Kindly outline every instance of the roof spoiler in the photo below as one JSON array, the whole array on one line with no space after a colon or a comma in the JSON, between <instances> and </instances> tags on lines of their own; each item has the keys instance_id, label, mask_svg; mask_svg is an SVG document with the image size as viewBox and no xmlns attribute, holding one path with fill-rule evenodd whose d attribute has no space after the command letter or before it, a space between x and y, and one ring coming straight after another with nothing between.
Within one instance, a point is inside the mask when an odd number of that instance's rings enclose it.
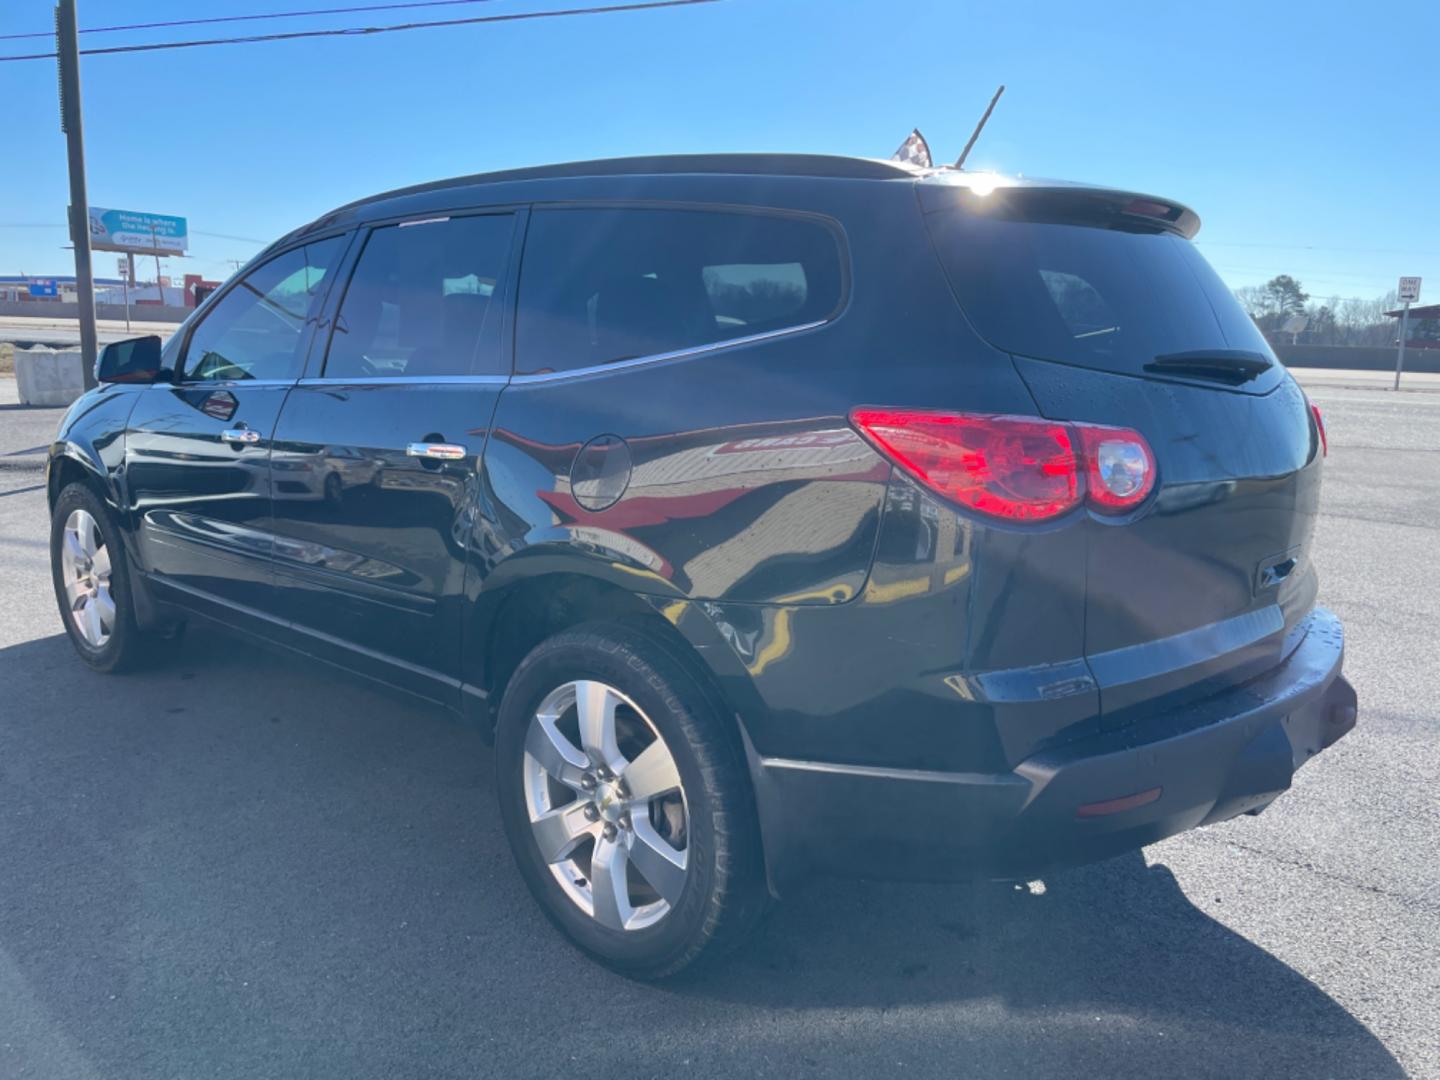
<instances>
[{"instance_id":1,"label":"roof spoiler","mask_svg":"<svg viewBox=\"0 0 1440 1080\"><path fill-rule=\"evenodd\" d=\"M1016 180L992 174L959 173L945 170L933 173L917 186L921 204L926 213L959 208L1017 220L1088 225L1137 231L1166 231L1192 239L1200 228L1200 219L1194 211L1175 201L1138 193L1045 181Z\"/></svg>"}]
</instances>

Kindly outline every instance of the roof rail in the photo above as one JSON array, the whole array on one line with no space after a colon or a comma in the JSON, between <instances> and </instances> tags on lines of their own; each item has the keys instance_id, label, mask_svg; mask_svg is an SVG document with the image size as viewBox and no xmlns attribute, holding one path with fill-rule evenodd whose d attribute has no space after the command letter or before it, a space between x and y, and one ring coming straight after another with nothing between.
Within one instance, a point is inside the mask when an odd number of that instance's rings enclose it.
<instances>
[{"instance_id":1,"label":"roof rail","mask_svg":"<svg viewBox=\"0 0 1440 1080\"><path fill-rule=\"evenodd\" d=\"M535 166L468 175L409 186L373 195L338 208L336 212L392 198L451 188L522 180L633 175L716 174L741 175L788 175L827 178L860 179L886 179L915 178L916 170L895 162L835 155L764 153L730 153L726 154L684 154L624 157Z\"/></svg>"}]
</instances>

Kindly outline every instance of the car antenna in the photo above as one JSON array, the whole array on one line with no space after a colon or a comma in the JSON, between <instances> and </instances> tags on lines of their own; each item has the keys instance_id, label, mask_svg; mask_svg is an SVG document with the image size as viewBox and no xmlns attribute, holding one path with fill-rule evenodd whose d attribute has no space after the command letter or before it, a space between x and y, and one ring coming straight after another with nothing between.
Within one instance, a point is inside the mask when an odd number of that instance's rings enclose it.
<instances>
[{"instance_id":1,"label":"car antenna","mask_svg":"<svg viewBox=\"0 0 1440 1080\"><path fill-rule=\"evenodd\" d=\"M990 117L998 101L1005 90L1005 86L1001 84L996 91L970 137L952 168L959 170L963 168L963 164Z\"/></svg>"}]
</instances>

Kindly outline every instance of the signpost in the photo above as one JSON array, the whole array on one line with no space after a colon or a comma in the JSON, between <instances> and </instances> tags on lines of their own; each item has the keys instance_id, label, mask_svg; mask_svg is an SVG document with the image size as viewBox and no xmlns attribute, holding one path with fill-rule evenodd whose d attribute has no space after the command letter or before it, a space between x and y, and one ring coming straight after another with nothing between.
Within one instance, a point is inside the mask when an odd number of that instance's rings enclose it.
<instances>
[{"instance_id":1,"label":"signpost","mask_svg":"<svg viewBox=\"0 0 1440 1080\"><path fill-rule=\"evenodd\" d=\"M117 263L117 271L122 280L124 296L126 331L128 335L130 331L130 301L129 296L130 272L133 256L127 254L118 256Z\"/></svg>"},{"instance_id":2,"label":"signpost","mask_svg":"<svg viewBox=\"0 0 1440 1080\"><path fill-rule=\"evenodd\" d=\"M1406 343L1408 335L1408 318L1410 305L1420 299L1421 278L1417 276L1399 278L1398 295L1402 305L1395 380L1393 389L1398 390L1403 369Z\"/></svg>"}]
</instances>

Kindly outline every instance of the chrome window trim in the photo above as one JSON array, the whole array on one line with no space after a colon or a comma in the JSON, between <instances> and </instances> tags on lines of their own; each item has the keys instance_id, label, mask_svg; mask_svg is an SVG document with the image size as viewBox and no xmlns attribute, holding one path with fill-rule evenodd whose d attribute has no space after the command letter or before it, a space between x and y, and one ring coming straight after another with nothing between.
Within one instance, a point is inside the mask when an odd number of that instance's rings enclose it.
<instances>
[{"instance_id":1,"label":"chrome window trim","mask_svg":"<svg viewBox=\"0 0 1440 1080\"><path fill-rule=\"evenodd\" d=\"M159 381L149 384L145 389L166 389L171 390L186 389L227 390L261 388L292 387L297 382L294 378L289 379L227 380L185 379L179 381Z\"/></svg>"},{"instance_id":2,"label":"chrome window trim","mask_svg":"<svg viewBox=\"0 0 1440 1080\"><path fill-rule=\"evenodd\" d=\"M739 347L814 330L832 323L835 316L806 323L668 352L624 359L607 363L553 372L514 375L509 382L516 384L524 384L546 382L620 370L702 355L734 347Z\"/></svg>"},{"instance_id":3,"label":"chrome window trim","mask_svg":"<svg viewBox=\"0 0 1440 1080\"><path fill-rule=\"evenodd\" d=\"M511 381L508 376L495 374L480 375L414 376L372 376L353 378L319 376L299 379L294 385L299 387L314 386L337 386L341 385L360 386L427 385L503 385Z\"/></svg>"}]
</instances>

